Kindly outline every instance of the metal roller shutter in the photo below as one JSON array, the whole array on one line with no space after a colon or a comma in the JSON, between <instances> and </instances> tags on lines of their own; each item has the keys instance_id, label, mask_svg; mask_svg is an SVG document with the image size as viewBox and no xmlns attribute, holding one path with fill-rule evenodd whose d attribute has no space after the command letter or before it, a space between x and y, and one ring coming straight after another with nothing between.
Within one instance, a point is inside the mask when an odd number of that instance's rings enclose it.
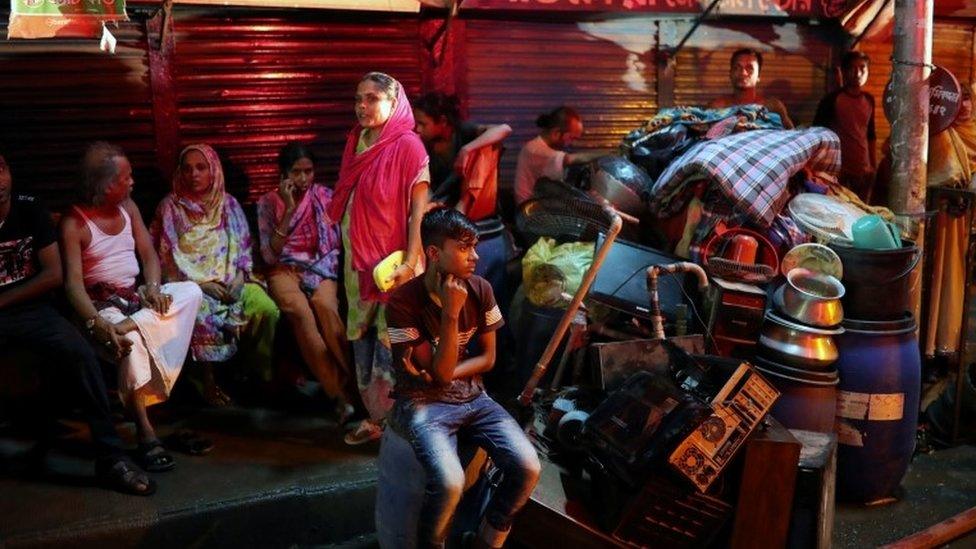
<instances>
[{"instance_id":1,"label":"metal roller shutter","mask_svg":"<svg viewBox=\"0 0 976 549\"><path fill-rule=\"evenodd\" d=\"M138 22L125 22L111 32L119 39L116 55L100 52L97 40L3 40L0 44L0 140L0 151L11 164L16 189L43 197L54 209L65 207L73 198L72 190L78 179L79 160L87 143L97 140L112 141L125 149L133 165L137 183L136 193L160 184L155 164L155 146L144 26ZM0 12L0 19L6 22L7 12ZM0 31L6 37L4 25Z\"/></svg>"},{"instance_id":2,"label":"metal roller shutter","mask_svg":"<svg viewBox=\"0 0 976 549\"><path fill-rule=\"evenodd\" d=\"M655 27L644 19L625 22L558 23L470 20L465 23L465 56L469 118L480 123L507 123L513 128L502 163L500 186L511 189L518 152L523 143L538 135L535 119L538 115L564 104L578 108L584 122L584 135L573 147L578 150L616 147L626 134L656 112L656 68L652 57L655 44Z\"/></svg>"},{"instance_id":3,"label":"metal roller shutter","mask_svg":"<svg viewBox=\"0 0 976 549\"><path fill-rule=\"evenodd\" d=\"M933 34L933 63L943 66L953 73L959 80L964 87L972 78L974 54L974 32L972 26L955 23L936 22ZM870 56L870 71L867 89L875 98L876 104L875 115L878 147L880 148L890 135L890 126L883 112L883 100L884 90L891 75L892 67L890 60L892 49L891 39L863 41L856 48Z\"/></svg>"},{"instance_id":4,"label":"metal roller shutter","mask_svg":"<svg viewBox=\"0 0 976 549\"><path fill-rule=\"evenodd\" d=\"M785 104L794 123L808 125L812 122L818 101L826 91L827 69L832 56L830 31L824 28L788 22L741 23L707 23L698 28L676 58L675 104L703 106L717 96L730 93L729 66L731 55L735 50L746 47L757 49L762 53L764 61L759 86L765 95L778 98ZM683 33L680 26L678 32Z\"/></svg>"},{"instance_id":5,"label":"metal roller shutter","mask_svg":"<svg viewBox=\"0 0 976 549\"><path fill-rule=\"evenodd\" d=\"M176 46L174 74L180 119L180 137L183 144L202 142L213 145L225 158L229 190L252 200L277 185L276 155L282 144L294 140L312 143L319 158L317 166L319 181L334 183L346 134L354 123L353 100L358 79L369 70L385 71L400 80L412 96L420 90L421 74L417 18L381 15L351 16L319 11L267 12L236 12L178 11L174 25Z\"/></svg>"}]
</instances>

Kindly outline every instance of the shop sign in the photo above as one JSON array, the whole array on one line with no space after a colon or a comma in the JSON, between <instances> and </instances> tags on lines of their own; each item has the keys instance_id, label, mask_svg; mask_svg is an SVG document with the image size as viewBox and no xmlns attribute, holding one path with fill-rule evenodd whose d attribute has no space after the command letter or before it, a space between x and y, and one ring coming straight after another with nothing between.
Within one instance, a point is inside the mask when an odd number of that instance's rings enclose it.
<instances>
[{"instance_id":1,"label":"shop sign","mask_svg":"<svg viewBox=\"0 0 976 549\"><path fill-rule=\"evenodd\" d=\"M128 20L125 10L125 0L11 0L11 8L8 29L8 38L29 38L76 37L93 38L98 37L105 22Z\"/></svg>"},{"instance_id":2,"label":"shop sign","mask_svg":"<svg viewBox=\"0 0 976 549\"><path fill-rule=\"evenodd\" d=\"M960 84L954 75L944 67L936 66L929 77L929 134L933 135L942 132L950 127L958 115L962 100ZM890 79L885 88L883 101L884 113L889 122L893 121L895 116L894 103L893 83Z\"/></svg>"},{"instance_id":3,"label":"shop sign","mask_svg":"<svg viewBox=\"0 0 976 549\"><path fill-rule=\"evenodd\" d=\"M173 0L177 4L232 6L267 8L278 8L293 9L297 8L396 12L419 13L421 4L442 8L446 6L442 0L305 0Z\"/></svg>"},{"instance_id":4,"label":"shop sign","mask_svg":"<svg viewBox=\"0 0 976 549\"><path fill-rule=\"evenodd\" d=\"M711 2L707 0L463 0L461 9L508 10L599 11L619 11L698 14L704 11ZM717 13L730 15L783 16L825 18L838 17L843 14L846 7L846 0L722 0L716 8Z\"/></svg>"}]
</instances>

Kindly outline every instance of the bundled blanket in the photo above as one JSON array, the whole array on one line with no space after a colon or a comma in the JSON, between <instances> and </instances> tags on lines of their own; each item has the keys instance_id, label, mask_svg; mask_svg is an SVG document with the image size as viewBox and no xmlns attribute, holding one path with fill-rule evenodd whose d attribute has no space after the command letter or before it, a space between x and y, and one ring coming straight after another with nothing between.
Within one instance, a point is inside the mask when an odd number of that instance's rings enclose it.
<instances>
[{"instance_id":1,"label":"bundled blanket","mask_svg":"<svg viewBox=\"0 0 976 549\"><path fill-rule=\"evenodd\" d=\"M695 144L663 172L653 187L649 201L651 209L660 217L669 217L679 212L690 198L690 193L685 192L692 182L705 180L714 185L725 198L750 221L761 227L769 227L790 197L787 187L791 176L805 169L810 177L834 180L840 168L840 146L838 136L826 128L815 127L801 130L760 130L744 132Z\"/></svg>"},{"instance_id":2,"label":"bundled blanket","mask_svg":"<svg viewBox=\"0 0 976 549\"><path fill-rule=\"evenodd\" d=\"M784 129L779 114L769 112L766 107L756 104L750 104L714 109L695 107L673 107L660 109L656 115L645 123L641 130L646 133L650 133L672 125L684 125L694 130L697 134L704 135L710 132L717 125L722 126L722 135L737 132L760 129Z\"/></svg>"}]
</instances>

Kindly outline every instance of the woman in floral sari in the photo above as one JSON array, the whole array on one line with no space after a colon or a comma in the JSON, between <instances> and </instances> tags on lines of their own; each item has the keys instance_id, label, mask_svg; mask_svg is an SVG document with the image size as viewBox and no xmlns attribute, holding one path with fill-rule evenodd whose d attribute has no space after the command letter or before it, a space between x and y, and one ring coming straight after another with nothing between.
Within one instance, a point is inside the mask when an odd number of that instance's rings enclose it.
<instances>
[{"instance_id":1,"label":"woman in floral sari","mask_svg":"<svg viewBox=\"0 0 976 549\"><path fill-rule=\"evenodd\" d=\"M332 191L325 186L314 183L315 157L303 144L289 143L280 151L278 161L281 179L278 189L263 195L258 204L258 216L262 258L270 268L268 276L270 293L292 326L303 359L329 396L335 399L339 422L343 424L354 411L351 404L356 398L345 326L339 311L338 288L339 234L327 211L332 199Z\"/></svg>"},{"instance_id":2,"label":"woman in floral sari","mask_svg":"<svg viewBox=\"0 0 976 549\"><path fill-rule=\"evenodd\" d=\"M163 281L193 281L200 285L204 295L194 328L191 351L194 360L203 366L203 397L212 405L226 405L230 400L214 380L214 364L226 362L236 355L243 336L248 347L243 355L246 367L265 380L269 379L272 369L272 348L279 311L260 285L252 281L251 238L244 212L237 200L225 192L224 174L217 154L209 145L199 144L186 147L180 155L179 168L173 179L172 190L160 203L151 230L160 257Z\"/></svg>"},{"instance_id":3,"label":"woman in floral sari","mask_svg":"<svg viewBox=\"0 0 976 549\"><path fill-rule=\"evenodd\" d=\"M365 75L357 85L355 109L358 122L348 135L333 201L329 209L330 218L341 224L344 253L343 277L348 301L347 335L352 342L359 390L370 416L345 437L348 444L358 444L378 439L382 433L382 423L392 404L389 395L392 385L392 357L387 333L384 306L389 294L380 291L373 280L373 271L378 263L395 251L404 251L404 259L392 276L392 290L414 277L422 268L423 253L420 236L420 223L428 202L429 159L422 142L414 131L415 122L412 110L402 85L387 74L372 72Z\"/></svg>"}]
</instances>

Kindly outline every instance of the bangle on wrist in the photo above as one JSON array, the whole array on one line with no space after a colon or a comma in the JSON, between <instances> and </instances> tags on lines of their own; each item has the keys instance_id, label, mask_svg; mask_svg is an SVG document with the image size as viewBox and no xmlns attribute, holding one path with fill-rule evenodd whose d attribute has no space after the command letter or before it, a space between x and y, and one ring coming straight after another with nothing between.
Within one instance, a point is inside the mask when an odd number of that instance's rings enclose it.
<instances>
[{"instance_id":1,"label":"bangle on wrist","mask_svg":"<svg viewBox=\"0 0 976 549\"><path fill-rule=\"evenodd\" d=\"M97 323L99 316L97 312L96 314L84 320L84 324L85 328L90 335L94 335L94 330Z\"/></svg>"},{"instance_id":2,"label":"bangle on wrist","mask_svg":"<svg viewBox=\"0 0 976 549\"><path fill-rule=\"evenodd\" d=\"M288 234L284 232L283 232L277 228L275 228L274 231L275 234L283 238L287 238L288 236Z\"/></svg>"}]
</instances>

